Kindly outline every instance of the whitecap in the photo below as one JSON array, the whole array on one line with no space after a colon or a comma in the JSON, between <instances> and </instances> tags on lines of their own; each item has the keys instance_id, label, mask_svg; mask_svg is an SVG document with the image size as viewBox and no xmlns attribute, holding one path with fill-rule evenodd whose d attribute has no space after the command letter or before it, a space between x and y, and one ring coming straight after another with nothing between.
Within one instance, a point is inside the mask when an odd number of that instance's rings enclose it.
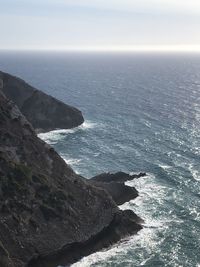
<instances>
[{"instance_id":1,"label":"whitecap","mask_svg":"<svg viewBox=\"0 0 200 267\"><path fill-rule=\"evenodd\" d=\"M143 124L149 128L151 128L151 122L147 120L143 119L140 119L140 120Z\"/></svg>"},{"instance_id":2,"label":"whitecap","mask_svg":"<svg viewBox=\"0 0 200 267\"><path fill-rule=\"evenodd\" d=\"M189 164L188 168L190 172L195 180L200 181L200 175L199 171L194 168L193 164Z\"/></svg>"},{"instance_id":3,"label":"whitecap","mask_svg":"<svg viewBox=\"0 0 200 267\"><path fill-rule=\"evenodd\" d=\"M158 164L159 167L165 170L167 170L173 167L165 164Z\"/></svg>"},{"instance_id":4,"label":"whitecap","mask_svg":"<svg viewBox=\"0 0 200 267\"><path fill-rule=\"evenodd\" d=\"M194 207L189 207L189 211L190 215L195 219L193 220L200 221L200 213L199 208L197 211L197 207L192 206Z\"/></svg>"}]
</instances>

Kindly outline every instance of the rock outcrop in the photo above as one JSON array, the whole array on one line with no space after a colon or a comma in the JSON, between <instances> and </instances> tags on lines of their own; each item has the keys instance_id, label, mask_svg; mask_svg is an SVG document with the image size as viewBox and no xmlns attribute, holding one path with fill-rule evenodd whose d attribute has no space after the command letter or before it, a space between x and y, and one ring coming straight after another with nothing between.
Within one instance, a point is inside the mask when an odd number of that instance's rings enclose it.
<instances>
[{"instance_id":1,"label":"rock outcrop","mask_svg":"<svg viewBox=\"0 0 200 267\"><path fill-rule=\"evenodd\" d=\"M104 189L110 194L117 205L120 205L131 200L136 198L138 195L138 191L133 187L132 187L125 185L125 182L130 180L137 179L146 175L146 173L132 174L132 175L122 172L118 172L116 173L103 173L94 177L92 177L89 181L89 182L97 187L103 188Z\"/></svg>"},{"instance_id":2,"label":"rock outcrop","mask_svg":"<svg viewBox=\"0 0 200 267\"><path fill-rule=\"evenodd\" d=\"M36 267L54 267L60 265L66 265L76 261L82 257L118 241L124 236L135 233L141 229L140 220L132 211L120 211L109 194L99 186L95 186L82 177L78 176L61 158L51 147L38 138L32 126L21 113L16 105L3 94L0 89L0 267L21 267L25 266ZM4 76L4 86L7 82Z\"/></svg>"},{"instance_id":3,"label":"rock outcrop","mask_svg":"<svg viewBox=\"0 0 200 267\"><path fill-rule=\"evenodd\" d=\"M37 131L38 132L43 132L61 128L66 129L76 127L82 124L84 120L81 111L71 106L67 105L51 96L48 95L36 89L28 84L24 81L19 78L13 76L4 72L0 72L0 86L7 97L17 104L20 110Z\"/></svg>"},{"instance_id":4,"label":"rock outcrop","mask_svg":"<svg viewBox=\"0 0 200 267\"><path fill-rule=\"evenodd\" d=\"M111 173L107 172L109 173L103 173L98 175L91 178L92 181L101 182L106 182L104 183L113 182L124 182L129 181L134 179L138 179L138 178L146 176L146 173L142 172L141 172L137 174L130 174L123 172Z\"/></svg>"}]
</instances>

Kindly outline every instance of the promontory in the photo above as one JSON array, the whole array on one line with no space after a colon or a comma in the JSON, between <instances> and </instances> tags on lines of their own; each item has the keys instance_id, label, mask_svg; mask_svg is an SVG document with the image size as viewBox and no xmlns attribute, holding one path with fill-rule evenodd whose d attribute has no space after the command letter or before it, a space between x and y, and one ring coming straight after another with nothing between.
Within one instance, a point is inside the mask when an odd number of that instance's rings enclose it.
<instances>
[{"instance_id":1,"label":"promontory","mask_svg":"<svg viewBox=\"0 0 200 267\"><path fill-rule=\"evenodd\" d=\"M7 74L1 73L2 78L0 93L0 267L55 267L59 265L69 265L84 256L108 246L118 241L125 236L137 233L141 228L142 220L132 211L128 210L122 211L116 206L137 196L137 191L133 189L128 190L123 181L132 178L123 173L114 175L105 174L95 178L88 180L77 174L64 161L53 148L38 138L34 128L40 128L44 130L60 127L66 128L78 125L83 119L80 111L69 107L74 115L59 124L49 124L47 118L57 117L60 111L68 111L66 105L30 87L24 82ZM37 110L43 100L44 109ZM15 95L14 84L20 95ZM49 112L49 104L54 110ZM42 114L46 116L43 122ZM129 192L129 197L123 196ZM33 110L38 111L34 116Z\"/></svg>"}]
</instances>

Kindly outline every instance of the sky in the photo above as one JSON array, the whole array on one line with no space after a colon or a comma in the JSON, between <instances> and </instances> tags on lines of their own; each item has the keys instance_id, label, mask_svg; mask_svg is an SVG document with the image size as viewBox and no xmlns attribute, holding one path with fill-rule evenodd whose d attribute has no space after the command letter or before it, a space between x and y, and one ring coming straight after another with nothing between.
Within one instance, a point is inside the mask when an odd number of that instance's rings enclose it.
<instances>
[{"instance_id":1,"label":"sky","mask_svg":"<svg viewBox=\"0 0 200 267\"><path fill-rule=\"evenodd\" d=\"M200 51L200 0L0 0L0 49L60 50L118 50L122 51L137 50L180 50Z\"/></svg>"}]
</instances>

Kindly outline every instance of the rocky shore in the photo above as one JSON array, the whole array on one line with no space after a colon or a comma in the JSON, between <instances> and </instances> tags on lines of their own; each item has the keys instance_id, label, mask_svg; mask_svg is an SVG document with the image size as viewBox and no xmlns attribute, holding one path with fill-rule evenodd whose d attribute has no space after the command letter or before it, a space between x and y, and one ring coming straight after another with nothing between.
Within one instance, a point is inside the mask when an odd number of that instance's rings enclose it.
<instances>
[{"instance_id":1,"label":"rocky shore","mask_svg":"<svg viewBox=\"0 0 200 267\"><path fill-rule=\"evenodd\" d=\"M4 93L0 88L0 267L55 267L59 265L68 265L91 253L111 245L127 235L136 234L141 228L142 220L131 210L121 211L117 206L138 196L137 189L128 187L123 182L137 178L145 174L140 174L133 176L124 173L110 174L103 174L88 180L76 174L61 158L54 149L38 138L34 128L21 112L16 104L6 97ZM2 84L5 85L5 76Z\"/></svg>"}]
</instances>

